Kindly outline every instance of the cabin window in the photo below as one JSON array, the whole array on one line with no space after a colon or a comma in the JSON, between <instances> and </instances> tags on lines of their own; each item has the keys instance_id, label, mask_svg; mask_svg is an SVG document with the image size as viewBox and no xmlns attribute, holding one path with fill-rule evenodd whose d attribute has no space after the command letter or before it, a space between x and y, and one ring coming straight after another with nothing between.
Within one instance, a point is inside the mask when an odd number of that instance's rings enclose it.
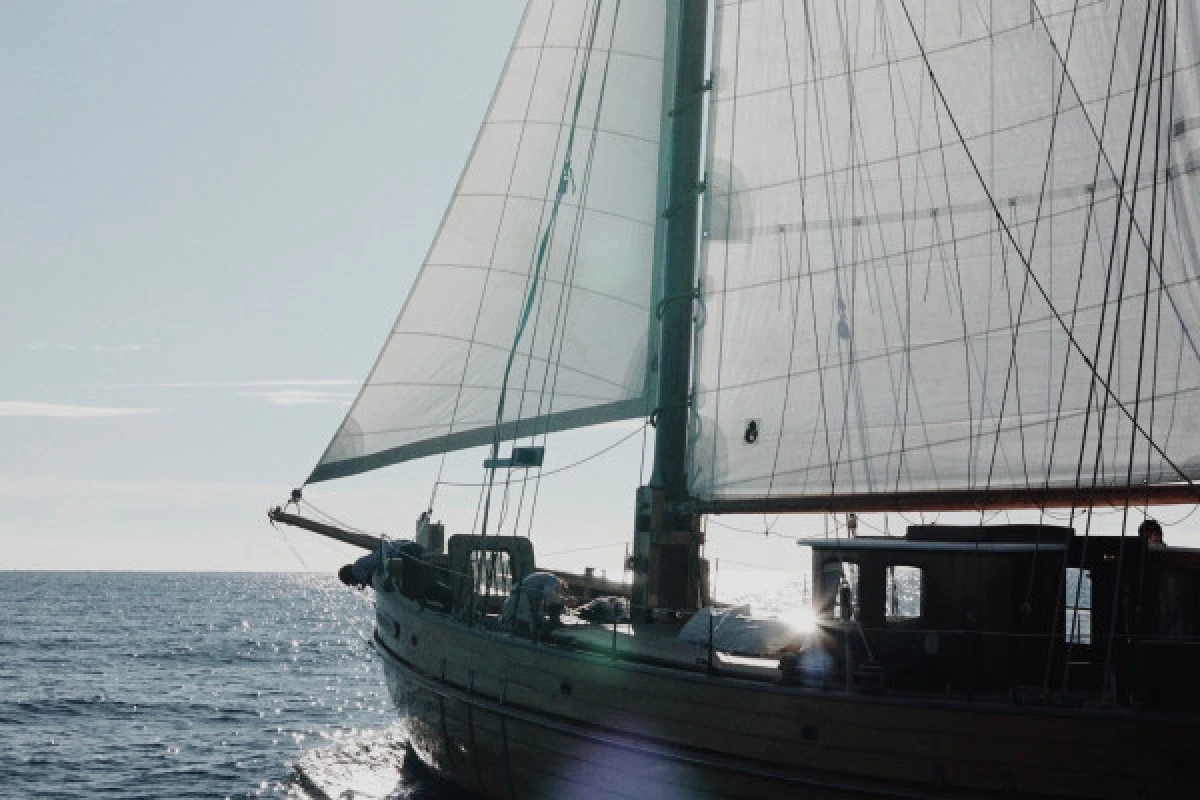
<instances>
[{"instance_id":1,"label":"cabin window","mask_svg":"<svg viewBox=\"0 0 1200 800\"><path fill-rule=\"evenodd\" d=\"M849 620L857 613L859 605L859 567L856 563L835 561L826 563L823 568L823 583L826 592L832 592L832 601L833 619Z\"/></svg>"},{"instance_id":2,"label":"cabin window","mask_svg":"<svg viewBox=\"0 0 1200 800\"><path fill-rule=\"evenodd\" d=\"M489 594L507 596L513 588L513 582L512 561L509 552L501 550L490 550L485 553L482 562L483 576L480 580L480 566L479 551L475 550L470 561L472 586L482 587L484 593Z\"/></svg>"},{"instance_id":3,"label":"cabin window","mask_svg":"<svg viewBox=\"0 0 1200 800\"><path fill-rule=\"evenodd\" d=\"M922 611L922 593L923 571L917 567L896 565L886 568L886 588L885 592L886 612L885 616L887 620L903 620L920 618Z\"/></svg>"},{"instance_id":4,"label":"cabin window","mask_svg":"<svg viewBox=\"0 0 1200 800\"><path fill-rule=\"evenodd\" d=\"M1065 639L1068 643L1086 645L1091 645L1092 582L1090 570L1075 568L1067 568L1065 581L1064 626Z\"/></svg>"}]
</instances>

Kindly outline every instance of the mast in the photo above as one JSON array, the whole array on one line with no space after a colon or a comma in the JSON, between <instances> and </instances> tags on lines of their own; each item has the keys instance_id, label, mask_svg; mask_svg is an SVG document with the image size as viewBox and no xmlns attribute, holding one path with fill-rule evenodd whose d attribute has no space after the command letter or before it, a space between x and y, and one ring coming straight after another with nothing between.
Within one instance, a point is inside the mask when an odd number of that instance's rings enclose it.
<instances>
[{"instance_id":1,"label":"mast","mask_svg":"<svg viewBox=\"0 0 1200 800\"><path fill-rule=\"evenodd\" d=\"M699 199L704 188L701 178L704 100L709 87L705 75L708 5L707 0L674 0L669 8L667 51L674 60L668 65L665 119L671 130L660 153L660 163L666 177L663 208L663 244L660 251L661 299L657 308L661 321L657 362L657 400L654 462L650 484L638 490L633 562L635 607L695 608L706 600L704 568L699 556L702 539L696 517L675 511L687 499L686 456L692 350L693 295L695 286Z\"/></svg>"}]
</instances>

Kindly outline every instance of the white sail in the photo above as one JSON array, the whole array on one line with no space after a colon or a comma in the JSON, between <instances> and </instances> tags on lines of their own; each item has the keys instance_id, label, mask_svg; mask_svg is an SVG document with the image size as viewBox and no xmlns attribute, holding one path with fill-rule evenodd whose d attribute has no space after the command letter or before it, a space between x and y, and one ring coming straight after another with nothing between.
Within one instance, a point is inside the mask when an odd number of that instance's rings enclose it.
<instances>
[{"instance_id":1,"label":"white sail","mask_svg":"<svg viewBox=\"0 0 1200 800\"><path fill-rule=\"evenodd\" d=\"M459 184L412 291L364 387L309 480L326 480L414 458L492 442L506 369L526 304L532 296L529 317L512 358L499 436L508 439L645 414L656 242L656 204L666 13L664 0L533 0L528 5L495 95ZM555 215L556 198L568 158L570 165Z\"/></svg>"},{"instance_id":2,"label":"white sail","mask_svg":"<svg viewBox=\"0 0 1200 800\"><path fill-rule=\"evenodd\" d=\"M701 499L1141 484L1200 478L1200 33L1193 2L880 0L729 0L716 7L715 84L709 140L709 185L689 470L690 491Z\"/></svg>"}]
</instances>

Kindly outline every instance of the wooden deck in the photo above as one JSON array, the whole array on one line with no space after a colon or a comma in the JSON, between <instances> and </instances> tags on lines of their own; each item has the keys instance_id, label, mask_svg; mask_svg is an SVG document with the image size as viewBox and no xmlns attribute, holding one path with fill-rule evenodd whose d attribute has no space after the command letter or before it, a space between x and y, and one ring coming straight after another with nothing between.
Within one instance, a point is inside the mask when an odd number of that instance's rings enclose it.
<instances>
[{"instance_id":1,"label":"wooden deck","mask_svg":"<svg viewBox=\"0 0 1200 800\"><path fill-rule=\"evenodd\" d=\"M627 661L698 672L718 672L727 676L777 683L782 679L778 658L743 656L709 650L708 646L683 641L678 638L680 625L668 623L610 624L592 624L581 622L568 622L547 636L547 641L566 648L582 650Z\"/></svg>"}]
</instances>

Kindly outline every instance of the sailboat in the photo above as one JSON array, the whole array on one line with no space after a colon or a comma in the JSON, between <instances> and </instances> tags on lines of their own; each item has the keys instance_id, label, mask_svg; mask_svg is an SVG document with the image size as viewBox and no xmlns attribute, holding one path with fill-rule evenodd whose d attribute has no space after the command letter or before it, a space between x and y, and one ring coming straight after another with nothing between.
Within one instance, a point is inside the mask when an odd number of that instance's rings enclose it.
<instances>
[{"instance_id":1,"label":"sailboat","mask_svg":"<svg viewBox=\"0 0 1200 800\"><path fill-rule=\"evenodd\" d=\"M531 0L465 169L407 301L358 397L307 481L311 484L475 446L488 449L477 525L449 537L428 512L405 547L301 514L302 490L270 517L375 551L376 648L416 756L455 784L489 798L981 797L1192 798L1200 776L1200 550L1177 546L1152 519L1158 506L1200 504L1200 11L1181 0ZM630 418L653 424L654 472L632 499L631 583L562 573L536 560L532 539L498 521L505 486L538 480L550 434ZM911 524L902 535L858 535L852 525L810 542L815 626L799 640L770 635L744 610L714 607L705 552L706 520L718 514L932 514L968 511L977 524ZM523 590L529 576L549 571L583 597L614 596L630 609L590 623ZM984 524L1013 509L1026 514L1021 524Z\"/></svg>"}]
</instances>

